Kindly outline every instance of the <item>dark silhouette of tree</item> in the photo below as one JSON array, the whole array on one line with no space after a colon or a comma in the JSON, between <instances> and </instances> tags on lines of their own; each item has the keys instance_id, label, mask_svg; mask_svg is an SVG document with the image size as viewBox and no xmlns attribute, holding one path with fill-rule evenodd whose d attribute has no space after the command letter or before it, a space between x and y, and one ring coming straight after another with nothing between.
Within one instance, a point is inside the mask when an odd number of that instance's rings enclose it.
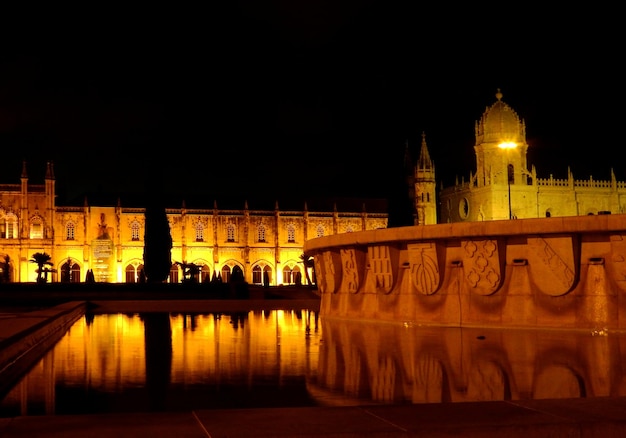
<instances>
[{"instance_id":1,"label":"dark silhouette of tree","mask_svg":"<svg viewBox=\"0 0 626 438\"><path fill-rule=\"evenodd\" d=\"M231 298L238 298L240 299L249 297L248 285L245 279L243 271L239 266L234 266L230 277L229 282L230 294Z\"/></svg>"},{"instance_id":2,"label":"dark silhouette of tree","mask_svg":"<svg viewBox=\"0 0 626 438\"><path fill-rule=\"evenodd\" d=\"M267 288L270 286L270 280L268 271L264 271L263 274L263 286Z\"/></svg>"},{"instance_id":3,"label":"dark silhouette of tree","mask_svg":"<svg viewBox=\"0 0 626 438\"><path fill-rule=\"evenodd\" d=\"M243 282L244 280L244 275L242 269L238 266L234 266L230 277L230 282Z\"/></svg>"},{"instance_id":4,"label":"dark silhouette of tree","mask_svg":"<svg viewBox=\"0 0 626 438\"><path fill-rule=\"evenodd\" d=\"M161 188L161 173L159 164L153 164L148 170L147 184L146 188L147 198L147 203L145 213L145 224L144 247L143 260L144 258L144 271L147 283L161 283L167 281L172 263L171 258L172 240Z\"/></svg>"},{"instance_id":5,"label":"dark silhouette of tree","mask_svg":"<svg viewBox=\"0 0 626 438\"><path fill-rule=\"evenodd\" d=\"M314 259L313 257L309 257L304 254L301 254L300 257L303 263L306 281L308 286L312 285L312 281L311 278L309 274L309 268L314 269Z\"/></svg>"},{"instance_id":6,"label":"dark silhouette of tree","mask_svg":"<svg viewBox=\"0 0 626 438\"><path fill-rule=\"evenodd\" d=\"M183 283L198 283L199 274L200 272L201 266L197 265L193 263L188 263L185 261L181 262L175 262L176 265L180 266L183 273Z\"/></svg>"},{"instance_id":7,"label":"dark silhouette of tree","mask_svg":"<svg viewBox=\"0 0 626 438\"><path fill-rule=\"evenodd\" d=\"M57 271L51 268L53 264L51 260L51 256L44 252L35 252L29 262L37 264L37 283L46 283L48 279L48 273L55 272Z\"/></svg>"},{"instance_id":8,"label":"dark silhouette of tree","mask_svg":"<svg viewBox=\"0 0 626 438\"><path fill-rule=\"evenodd\" d=\"M10 283L11 279L10 264L10 257L8 254L4 256L4 261L2 264L2 277L0 281L6 283Z\"/></svg>"},{"instance_id":9,"label":"dark silhouette of tree","mask_svg":"<svg viewBox=\"0 0 626 438\"><path fill-rule=\"evenodd\" d=\"M172 263L171 258L172 240L169 225L164 206L152 202L147 207L145 213L144 260L144 272L148 283L162 282L166 281L168 277Z\"/></svg>"},{"instance_id":10,"label":"dark silhouette of tree","mask_svg":"<svg viewBox=\"0 0 626 438\"><path fill-rule=\"evenodd\" d=\"M71 281L71 270L72 262L70 258L68 256L68 259L66 263L62 266L61 271L61 282L68 283Z\"/></svg>"},{"instance_id":11,"label":"dark silhouette of tree","mask_svg":"<svg viewBox=\"0 0 626 438\"><path fill-rule=\"evenodd\" d=\"M95 283L95 277L92 269L88 269L86 275L86 277L85 282L91 284Z\"/></svg>"},{"instance_id":12,"label":"dark silhouette of tree","mask_svg":"<svg viewBox=\"0 0 626 438\"><path fill-rule=\"evenodd\" d=\"M294 284L297 286L301 286L302 284L302 277L301 272L295 272Z\"/></svg>"}]
</instances>

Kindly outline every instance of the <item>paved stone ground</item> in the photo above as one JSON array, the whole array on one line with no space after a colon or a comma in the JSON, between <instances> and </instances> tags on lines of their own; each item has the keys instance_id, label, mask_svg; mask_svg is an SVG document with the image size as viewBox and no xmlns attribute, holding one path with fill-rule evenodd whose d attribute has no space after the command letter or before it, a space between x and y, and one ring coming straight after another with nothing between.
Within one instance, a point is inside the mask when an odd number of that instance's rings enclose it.
<instances>
[{"instance_id":1,"label":"paved stone ground","mask_svg":"<svg viewBox=\"0 0 626 438\"><path fill-rule=\"evenodd\" d=\"M209 437L213 438L266 437L284 438L301 437L322 437L345 438L353 437L402 438L413 437L532 438L609 438L626 436L626 398L605 398L601 399L546 400L520 402L483 402L386 406L367 406L241 409L225 410L202 410L185 413L158 412L154 413L17 417L0 419L0 434L3 438L34 437L92 438L159 437Z\"/></svg>"}]
</instances>

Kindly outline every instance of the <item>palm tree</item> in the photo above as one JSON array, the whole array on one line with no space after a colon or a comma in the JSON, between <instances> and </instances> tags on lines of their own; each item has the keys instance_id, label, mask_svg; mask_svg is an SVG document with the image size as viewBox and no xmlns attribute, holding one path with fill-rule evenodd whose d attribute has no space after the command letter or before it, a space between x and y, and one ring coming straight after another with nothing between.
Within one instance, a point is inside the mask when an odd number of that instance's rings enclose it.
<instances>
[{"instance_id":1,"label":"palm tree","mask_svg":"<svg viewBox=\"0 0 626 438\"><path fill-rule=\"evenodd\" d=\"M49 267L53 266L50 255L44 252L38 252L33 254L29 262L37 264L37 283L43 283L47 282L47 274L50 272L54 272L54 270Z\"/></svg>"},{"instance_id":2,"label":"palm tree","mask_svg":"<svg viewBox=\"0 0 626 438\"><path fill-rule=\"evenodd\" d=\"M183 283L197 283L200 270L200 266L193 263L188 263L184 260L181 262L174 262L175 265L179 265L183 273Z\"/></svg>"},{"instance_id":3,"label":"palm tree","mask_svg":"<svg viewBox=\"0 0 626 438\"><path fill-rule=\"evenodd\" d=\"M300 257L303 263L304 267L305 276L307 284L307 285L311 286L312 284L311 279L309 275L309 268L315 269L314 268L314 258L312 257L308 257L304 254L301 254Z\"/></svg>"}]
</instances>

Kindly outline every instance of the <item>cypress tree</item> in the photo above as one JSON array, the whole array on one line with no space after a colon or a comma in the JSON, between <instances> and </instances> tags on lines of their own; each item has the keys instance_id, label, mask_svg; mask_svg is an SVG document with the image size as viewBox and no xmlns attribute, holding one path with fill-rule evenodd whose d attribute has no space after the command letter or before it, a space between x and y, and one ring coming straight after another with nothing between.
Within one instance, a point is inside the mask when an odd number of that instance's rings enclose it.
<instances>
[{"instance_id":1,"label":"cypress tree","mask_svg":"<svg viewBox=\"0 0 626 438\"><path fill-rule=\"evenodd\" d=\"M147 283L161 283L167 281L172 263L171 258L172 240L168 221L162 196L160 172L154 170L151 178L148 178L146 190L147 196L147 203L145 213L145 222L144 251L143 255L144 261L144 272Z\"/></svg>"}]
</instances>

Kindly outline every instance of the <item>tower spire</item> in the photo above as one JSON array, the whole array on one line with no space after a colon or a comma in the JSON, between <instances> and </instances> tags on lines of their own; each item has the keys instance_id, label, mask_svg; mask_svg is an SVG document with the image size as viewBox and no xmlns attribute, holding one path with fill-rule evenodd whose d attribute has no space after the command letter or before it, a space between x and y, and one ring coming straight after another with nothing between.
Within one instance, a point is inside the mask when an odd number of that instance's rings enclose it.
<instances>
[{"instance_id":1,"label":"tower spire","mask_svg":"<svg viewBox=\"0 0 626 438\"><path fill-rule=\"evenodd\" d=\"M434 169L434 164L430 157L429 151L427 146L425 133L422 131L422 139L420 153L417 165L418 169Z\"/></svg>"},{"instance_id":2,"label":"tower spire","mask_svg":"<svg viewBox=\"0 0 626 438\"><path fill-rule=\"evenodd\" d=\"M415 203L415 211L416 215L414 223L417 225L437 224L436 194L435 171L434 163L430 156L426 140L426 135L422 131L422 139L419 158L415 167L415 181L414 185Z\"/></svg>"}]
</instances>

